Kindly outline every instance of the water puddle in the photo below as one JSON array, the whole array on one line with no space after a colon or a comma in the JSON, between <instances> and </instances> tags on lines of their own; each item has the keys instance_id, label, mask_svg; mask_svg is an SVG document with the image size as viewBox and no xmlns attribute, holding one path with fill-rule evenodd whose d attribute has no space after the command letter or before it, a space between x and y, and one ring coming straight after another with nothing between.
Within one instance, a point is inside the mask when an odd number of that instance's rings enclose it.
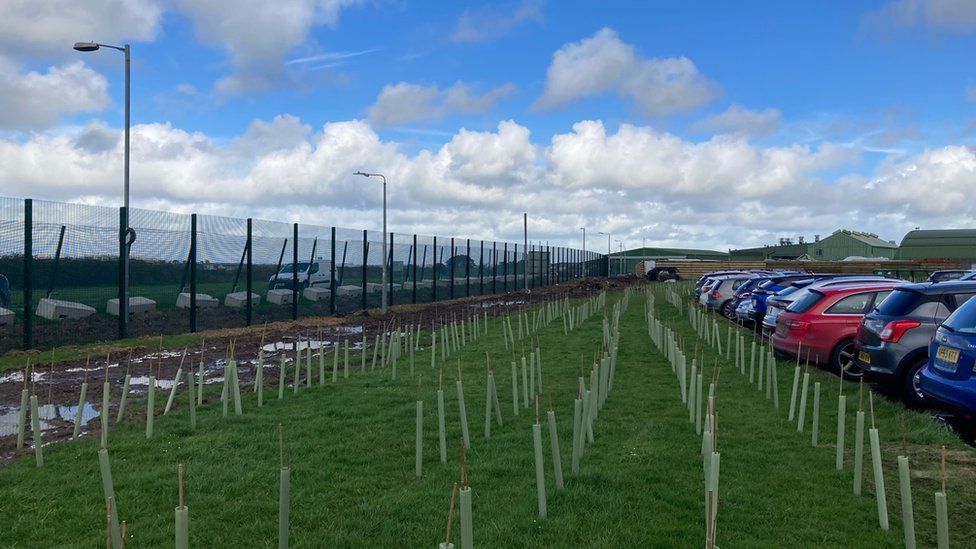
<instances>
[{"instance_id":1,"label":"water puddle","mask_svg":"<svg viewBox=\"0 0 976 549\"><path fill-rule=\"evenodd\" d=\"M73 425L79 407L75 405L69 406L48 404L39 406L38 412L42 432L61 427ZM15 436L17 432L19 419L19 407L13 406L11 407L0 407L0 436ZM99 411L90 403L86 402L82 408L81 424L85 425L99 416ZM25 427L28 439L30 437L31 427L30 416L28 411Z\"/></svg>"}]
</instances>

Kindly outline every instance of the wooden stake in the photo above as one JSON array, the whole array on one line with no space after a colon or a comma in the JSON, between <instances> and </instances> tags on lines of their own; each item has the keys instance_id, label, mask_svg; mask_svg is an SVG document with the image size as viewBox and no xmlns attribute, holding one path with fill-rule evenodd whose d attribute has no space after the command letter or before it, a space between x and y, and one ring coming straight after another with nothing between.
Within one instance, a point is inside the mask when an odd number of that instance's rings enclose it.
<instances>
[{"instance_id":1,"label":"wooden stake","mask_svg":"<svg viewBox=\"0 0 976 549\"><path fill-rule=\"evenodd\" d=\"M450 502L448 520L447 524L445 542L445 546L449 546L451 542L451 535L455 502L455 497L457 493L458 489L458 484L456 481L453 485Z\"/></svg>"}]
</instances>

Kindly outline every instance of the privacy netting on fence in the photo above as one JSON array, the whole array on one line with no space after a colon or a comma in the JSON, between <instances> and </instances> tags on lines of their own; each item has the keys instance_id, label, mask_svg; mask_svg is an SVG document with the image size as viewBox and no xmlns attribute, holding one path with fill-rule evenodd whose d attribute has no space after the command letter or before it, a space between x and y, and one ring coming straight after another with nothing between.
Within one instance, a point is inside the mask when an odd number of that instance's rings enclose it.
<instances>
[{"instance_id":1,"label":"privacy netting on fence","mask_svg":"<svg viewBox=\"0 0 976 549\"><path fill-rule=\"evenodd\" d=\"M174 334L212 329L236 327L307 317L343 315L380 307L385 288L390 305L428 302L501 293L555 284L580 277L606 275L605 256L572 248L474 239L389 233L385 255L382 232L305 224L109 207L0 197L0 352L18 348L47 348L127 337ZM136 236L128 249L128 317L120 316L124 272L125 217Z\"/></svg>"}]
</instances>

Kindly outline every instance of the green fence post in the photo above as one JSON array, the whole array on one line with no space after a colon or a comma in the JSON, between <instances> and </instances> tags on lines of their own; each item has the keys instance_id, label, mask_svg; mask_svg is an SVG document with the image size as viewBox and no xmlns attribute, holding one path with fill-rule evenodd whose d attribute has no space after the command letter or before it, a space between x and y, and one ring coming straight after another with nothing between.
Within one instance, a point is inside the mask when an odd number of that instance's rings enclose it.
<instances>
[{"instance_id":1,"label":"green fence post","mask_svg":"<svg viewBox=\"0 0 976 549\"><path fill-rule=\"evenodd\" d=\"M361 298L362 302L362 309L367 310L367 282L368 272L367 270L369 247L367 230L363 230L363 255L362 278L361 284L362 288Z\"/></svg>"},{"instance_id":2,"label":"green fence post","mask_svg":"<svg viewBox=\"0 0 976 549\"><path fill-rule=\"evenodd\" d=\"M197 332L197 287L196 274L197 252L197 214L191 214L191 215L191 229L189 267L190 303L189 309L190 319L190 332Z\"/></svg>"},{"instance_id":3,"label":"green fence post","mask_svg":"<svg viewBox=\"0 0 976 549\"><path fill-rule=\"evenodd\" d=\"M331 258L330 267L331 271L330 278L330 314L335 315L336 311L336 302L335 298L336 290L336 270L335 266L336 258L336 229L333 225L331 228Z\"/></svg>"},{"instance_id":4,"label":"green fence post","mask_svg":"<svg viewBox=\"0 0 976 549\"><path fill-rule=\"evenodd\" d=\"M32 348L33 338L32 277L33 258L32 241L32 199L25 199L24 204L24 264L23 268L24 274L24 350L28 350Z\"/></svg>"},{"instance_id":5,"label":"green fence post","mask_svg":"<svg viewBox=\"0 0 976 549\"><path fill-rule=\"evenodd\" d=\"M253 258L252 251L253 241L252 218L246 219L246 228L247 234L246 239L246 251L247 255L246 260L246 301L245 305L246 317L246 325L249 326L253 323L253 307L252 302L253 280L252 276L253 272Z\"/></svg>"}]
</instances>

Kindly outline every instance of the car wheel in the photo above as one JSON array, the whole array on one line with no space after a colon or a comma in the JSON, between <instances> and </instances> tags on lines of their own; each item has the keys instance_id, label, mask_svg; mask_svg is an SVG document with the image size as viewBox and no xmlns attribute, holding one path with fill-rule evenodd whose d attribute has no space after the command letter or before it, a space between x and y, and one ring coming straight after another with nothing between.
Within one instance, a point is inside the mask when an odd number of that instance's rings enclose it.
<instances>
[{"instance_id":1,"label":"car wheel","mask_svg":"<svg viewBox=\"0 0 976 549\"><path fill-rule=\"evenodd\" d=\"M721 308L721 314L728 319L734 321L735 319L735 313L733 305L731 300L724 302Z\"/></svg>"},{"instance_id":2,"label":"car wheel","mask_svg":"<svg viewBox=\"0 0 976 549\"><path fill-rule=\"evenodd\" d=\"M835 348L832 354L831 361L831 365L837 373L843 372L844 378L857 379L863 377L863 371L856 363L854 359L855 351L854 339L848 339L839 343Z\"/></svg>"},{"instance_id":3,"label":"car wheel","mask_svg":"<svg viewBox=\"0 0 976 549\"><path fill-rule=\"evenodd\" d=\"M920 407L925 403L924 396L921 391L920 386L920 373L928 361L927 357L918 359L909 365L903 373L902 380L902 389L903 397L908 404L912 406Z\"/></svg>"}]
</instances>

